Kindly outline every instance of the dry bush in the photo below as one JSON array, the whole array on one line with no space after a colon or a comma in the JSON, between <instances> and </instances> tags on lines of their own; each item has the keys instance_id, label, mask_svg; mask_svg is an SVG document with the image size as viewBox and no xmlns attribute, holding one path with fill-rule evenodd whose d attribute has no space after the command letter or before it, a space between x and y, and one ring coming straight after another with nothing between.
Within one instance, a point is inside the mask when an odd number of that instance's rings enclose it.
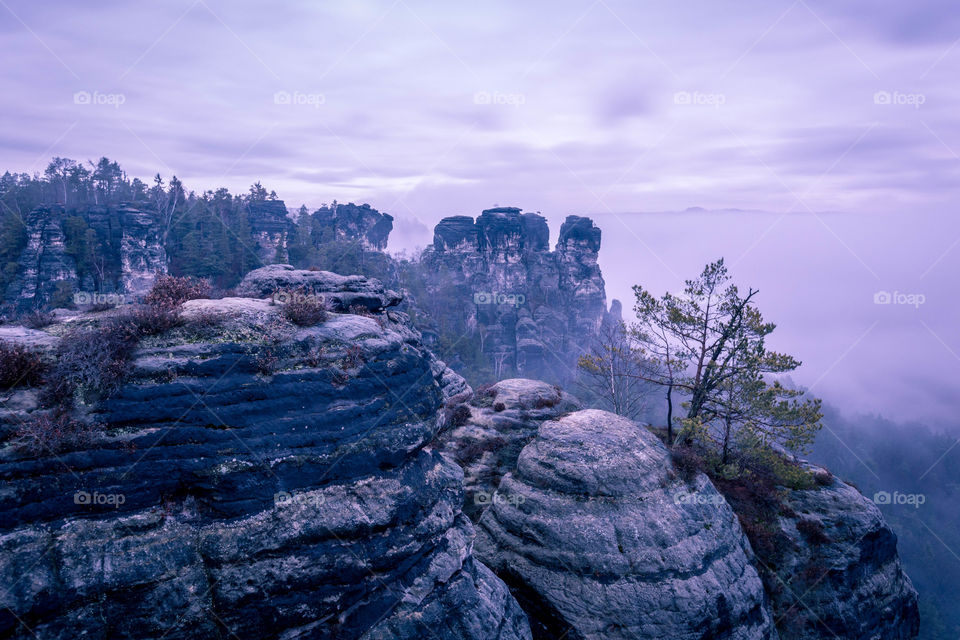
<instances>
[{"instance_id":1,"label":"dry bush","mask_svg":"<svg viewBox=\"0 0 960 640\"><path fill-rule=\"evenodd\" d=\"M47 367L40 353L21 345L0 340L0 388L5 389L17 386L32 386L41 383Z\"/></svg>"},{"instance_id":2,"label":"dry bush","mask_svg":"<svg viewBox=\"0 0 960 640\"><path fill-rule=\"evenodd\" d=\"M457 404L450 412L450 423L454 426L462 426L468 423L472 415L469 407L464 404Z\"/></svg>"},{"instance_id":3,"label":"dry bush","mask_svg":"<svg viewBox=\"0 0 960 640\"><path fill-rule=\"evenodd\" d=\"M681 444L671 448L670 453L671 459L682 480L688 484L694 481L698 472L706 471L707 464L703 456L697 450L693 445Z\"/></svg>"},{"instance_id":4,"label":"dry bush","mask_svg":"<svg viewBox=\"0 0 960 640\"><path fill-rule=\"evenodd\" d=\"M287 300L283 305L282 314L291 322L300 327L312 326L325 321L329 315L324 302L315 295L303 290L280 292L277 296Z\"/></svg>"},{"instance_id":5,"label":"dry bush","mask_svg":"<svg viewBox=\"0 0 960 640\"><path fill-rule=\"evenodd\" d=\"M55 317L52 313L48 313L40 311L35 311L25 314L19 318L19 322L26 327L37 330L42 329L52 324L56 321Z\"/></svg>"},{"instance_id":6,"label":"dry bush","mask_svg":"<svg viewBox=\"0 0 960 640\"><path fill-rule=\"evenodd\" d=\"M211 292L211 286L204 280L192 277L178 277L166 275L162 275L157 277L153 286L143 301L146 305L171 309L179 306L184 302L194 299L207 298Z\"/></svg>"},{"instance_id":7,"label":"dry bush","mask_svg":"<svg viewBox=\"0 0 960 640\"><path fill-rule=\"evenodd\" d=\"M20 425L17 430L16 434L23 449L32 454L37 455L62 452L87 447L103 430L102 425L86 423L72 418L65 412L58 412L54 415L43 414L36 416Z\"/></svg>"},{"instance_id":8,"label":"dry bush","mask_svg":"<svg viewBox=\"0 0 960 640\"><path fill-rule=\"evenodd\" d=\"M117 322L127 325L131 333L139 337L159 335L184 323L178 307L170 307L155 305L137 305L117 319Z\"/></svg>"},{"instance_id":9,"label":"dry bush","mask_svg":"<svg viewBox=\"0 0 960 640\"><path fill-rule=\"evenodd\" d=\"M77 395L86 402L94 401L113 392L120 384L128 361L136 346L139 334L136 325L124 319L118 319L106 325L93 329L74 329L63 336L55 353L55 363L47 377L48 383L43 392L42 399L45 403L63 407L70 406Z\"/></svg>"}]
</instances>

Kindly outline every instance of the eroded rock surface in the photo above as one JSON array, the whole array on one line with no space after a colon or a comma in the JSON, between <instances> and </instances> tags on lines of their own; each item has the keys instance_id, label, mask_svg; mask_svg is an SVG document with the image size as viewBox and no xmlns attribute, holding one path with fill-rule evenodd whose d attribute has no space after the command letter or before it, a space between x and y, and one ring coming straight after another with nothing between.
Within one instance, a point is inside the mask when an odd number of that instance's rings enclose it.
<instances>
[{"instance_id":1,"label":"eroded rock surface","mask_svg":"<svg viewBox=\"0 0 960 640\"><path fill-rule=\"evenodd\" d=\"M809 490L788 492L786 500L793 514L780 517L781 529L790 543L782 545L783 555L774 569L776 578L770 591L774 610L778 618L782 618L782 637L791 640L813 640L832 637L886 640L904 640L917 637L919 622L917 594L903 570L896 548L897 538L885 522L878 508L854 488L829 475L826 470L814 467L817 474L831 479L828 485Z\"/></svg>"},{"instance_id":2,"label":"eroded rock surface","mask_svg":"<svg viewBox=\"0 0 960 640\"><path fill-rule=\"evenodd\" d=\"M104 429L96 445L58 455L29 453L8 438L0 458L0 637L41 639L192 638L530 638L526 617L503 583L472 557L473 525L461 512L463 475L457 465L425 447L437 431L440 402L466 384L428 353L402 315L390 311L374 317L335 313L318 325L299 328L283 320L280 305L257 299L231 298L187 302L184 317L206 319L140 342L120 390L107 401L84 408ZM376 286L366 280L338 279L340 293L375 297ZM0 416L6 423L30 420L37 403L21 402ZM9 332L7 337L49 347L32 332ZM71 322L94 324L107 314L74 317ZM59 337L64 327L52 324L44 333Z\"/></svg>"},{"instance_id":3,"label":"eroded rock surface","mask_svg":"<svg viewBox=\"0 0 960 640\"><path fill-rule=\"evenodd\" d=\"M525 379L508 379L476 392L467 403L450 406L449 412L458 422L443 432L436 442L437 449L458 462L464 470L465 501L463 510L475 523L488 505L503 476L514 469L521 450L536 434L539 427L543 422L583 408L578 400L558 387L540 381Z\"/></svg>"},{"instance_id":4,"label":"eroded rock surface","mask_svg":"<svg viewBox=\"0 0 960 640\"><path fill-rule=\"evenodd\" d=\"M698 474L690 485L674 473L666 448L655 436L631 421L601 410L584 410L541 424L536 438L520 453L516 472L505 475L491 504L479 521L476 547L477 555L505 580L529 615L536 638L666 638L677 639L777 637L760 578L751 563L752 552L732 510L705 476Z\"/></svg>"}]
</instances>

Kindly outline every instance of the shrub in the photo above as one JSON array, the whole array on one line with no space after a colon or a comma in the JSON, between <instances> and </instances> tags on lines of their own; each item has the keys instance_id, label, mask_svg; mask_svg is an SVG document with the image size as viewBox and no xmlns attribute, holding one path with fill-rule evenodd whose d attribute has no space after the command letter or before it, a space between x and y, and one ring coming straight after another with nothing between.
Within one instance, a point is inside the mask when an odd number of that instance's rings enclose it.
<instances>
[{"instance_id":1,"label":"shrub","mask_svg":"<svg viewBox=\"0 0 960 640\"><path fill-rule=\"evenodd\" d=\"M138 337L138 327L122 318L103 326L95 329L75 329L64 335L56 351L56 361L48 376L48 384L44 390L42 399L45 403L68 407L78 394L87 403L110 394L120 385L127 362L136 346Z\"/></svg>"},{"instance_id":2,"label":"shrub","mask_svg":"<svg viewBox=\"0 0 960 640\"><path fill-rule=\"evenodd\" d=\"M178 277L166 275L161 275L156 278L154 285L143 301L148 305L164 308L174 308L189 300L209 297L211 286L204 280L192 277Z\"/></svg>"},{"instance_id":3,"label":"shrub","mask_svg":"<svg viewBox=\"0 0 960 640\"><path fill-rule=\"evenodd\" d=\"M454 452L454 457L457 462L462 465L466 464L482 457L485 453L496 451L502 448L506 445L505 439L500 436L493 436L495 437L479 440L471 440Z\"/></svg>"},{"instance_id":4,"label":"shrub","mask_svg":"<svg viewBox=\"0 0 960 640\"><path fill-rule=\"evenodd\" d=\"M493 410L496 412L501 412L505 410L506 408L505 404L502 402L498 402L493 405Z\"/></svg>"},{"instance_id":5,"label":"shrub","mask_svg":"<svg viewBox=\"0 0 960 640\"><path fill-rule=\"evenodd\" d=\"M695 447L685 444L681 444L671 448L670 455L674 465L684 482L688 483L692 483L695 479L698 472L705 471L706 463L704 459L696 449Z\"/></svg>"},{"instance_id":6,"label":"shrub","mask_svg":"<svg viewBox=\"0 0 960 640\"><path fill-rule=\"evenodd\" d=\"M535 401L533 405L535 409L539 409L550 408L556 406L559 402L559 397L550 398L542 397L538 397Z\"/></svg>"},{"instance_id":7,"label":"shrub","mask_svg":"<svg viewBox=\"0 0 960 640\"><path fill-rule=\"evenodd\" d=\"M23 385L35 385L41 382L46 369L46 365L40 353L18 344L0 341L0 388L6 389Z\"/></svg>"},{"instance_id":8,"label":"shrub","mask_svg":"<svg viewBox=\"0 0 960 640\"><path fill-rule=\"evenodd\" d=\"M183 324L183 320L178 307L171 307L155 305L138 305L116 320L117 322L127 325L129 332L137 337L158 335Z\"/></svg>"},{"instance_id":9,"label":"shrub","mask_svg":"<svg viewBox=\"0 0 960 640\"><path fill-rule=\"evenodd\" d=\"M819 469L813 472L813 479L817 485L823 487L830 486L833 482L834 478L831 472L825 469Z\"/></svg>"},{"instance_id":10,"label":"shrub","mask_svg":"<svg viewBox=\"0 0 960 640\"><path fill-rule=\"evenodd\" d=\"M58 453L88 446L102 430L102 426L98 424L90 424L72 418L65 412L58 412L53 415L41 414L21 424L16 433L17 437L21 439L21 446L31 454L38 455L49 453Z\"/></svg>"},{"instance_id":11,"label":"shrub","mask_svg":"<svg viewBox=\"0 0 960 640\"><path fill-rule=\"evenodd\" d=\"M288 293L289 299L283 306L282 313L291 323L302 327L315 325L326 320L328 315L324 303L314 296L299 292Z\"/></svg>"},{"instance_id":12,"label":"shrub","mask_svg":"<svg viewBox=\"0 0 960 640\"><path fill-rule=\"evenodd\" d=\"M20 322L25 326L29 328L38 330L47 327L55 322L55 316L51 313L47 313L40 311L34 311L24 315L20 318Z\"/></svg>"},{"instance_id":13,"label":"shrub","mask_svg":"<svg viewBox=\"0 0 960 640\"><path fill-rule=\"evenodd\" d=\"M457 404L452 410L450 414L450 421L453 426L462 426L468 423L472 415L470 408L464 404Z\"/></svg>"},{"instance_id":14,"label":"shrub","mask_svg":"<svg viewBox=\"0 0 960 640\"><path fill-rule=\"evenodd\" d=\"M484 397L495 398L497 394L497 389L493 385L489 384L482 384L476 388L475 395L478 397Z\"/></svg>"},{"instance_id":15,"label":"shrub","mask_svg":"<svg viewBox=\"0 0 960 640\"><path fill-rule=\"evenodd\" d=\"M805 518L798 521L796 525L798 530L808 542L815 545L819 545L829 543L830 539L825 532L823 524L818 520L811 518Z\"/></svg>"}]
</instances>

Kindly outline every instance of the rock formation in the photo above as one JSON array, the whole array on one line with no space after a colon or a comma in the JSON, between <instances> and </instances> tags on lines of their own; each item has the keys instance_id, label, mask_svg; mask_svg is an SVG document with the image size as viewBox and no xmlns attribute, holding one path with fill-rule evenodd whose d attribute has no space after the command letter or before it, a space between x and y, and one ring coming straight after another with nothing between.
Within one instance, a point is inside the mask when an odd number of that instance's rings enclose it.
<instances>
[{"instance_id":1,"label":"rock formation","mask_svg":"<svg viewBox=\"0 0 960 640\"><path fill-rule=\"evenodd\" d=\"M768 568L776 575L770 590L774 611L784 620L782 636L785 640L812 640L829 637L899 640L917 637L919 622L917 594L903 570L897 551L897 538L885 522L878 508L855 489L835 478L825 470L811 466L818 477L830 480L827 485L815 489L789 492L787 500L791 513L780 516L780 527L789 543L782 545L782 556L775 567Z\"/></svg>"},{"instance_id":2,"label":"rock formation","mask_svg":"<svg viewBox=\"0 0 960 640\"><path fill-rule=\"evenodd\" d=\"M452 426L443 432L436 442L436 448L459 463L464 469L465 502L463 510L475 523L489 503L503 476L514 469L521 450L534 438L541 423L582 408L580 402L558 387L539 381L524 379L508 379L479 390L465 403L455 405L451 409Z\"/></svg>"},{"instance_id":3,"label":"rock formation","mask_svg":"<svg viewBox=\"0 0 960 640\"><path fill-rule=\"evenodd\" d=\"M484 358L497 379L514 373L555 382L568 381L574 377L576 360L602 322L606 312L604 284L597 262L601 231L587 218L570 215L562 226L555 251L549 251L549 230L544 217L507 206L483 211L476 221L466 216L447 217L436 226L433 245L423 255L428 294L413 302L430 311L423 329L438 344L444 336L452 342L466 334L478 341Z\"/></svg>"},{"instance_id":4,"label":"rock formation","mask_svg":"<svg viewBox=\"0 0 960 640\"><path fill-rule=\"evenodd\" d=\"M476 546L478 556L506 581L530 617L535 638L662 638L679 639L724 638L777 638L761 579L751 563L752 552L733 512L706 477L699 473L689 485L673 471L668 451L656 437L635 423L605 411L584 410L541 424L536 438L520 453L516 472L507 474L479 523Z\"/></svg>"},{"instance_id":5,"label":"rock formation","mask_svg":"<svg viewBox=\"0 0 960 640\"><path fill-rule=\"evenodd\" d=\"M54 455L32 453L9 441L11 426L38 416L34 390L19 390L4 398L7 445L0 453L0 581L0 636L18 638L195 638L206 637L285 638L530 638L526 617L502 582L472 557L473 526L460 510L463 498L461 469L426 446L442 423L442 401L470 389L425 349L401 313L384 309L393 296L366 280L345 278L316 293L373 299L360 316L336 312L316 326L298 327L284 320L282 305L258 297L192 301L184 304L185 325L139 343L120 389L107 400L83 408L88 419L102 425L102 436L91 446ZM66 328L56 323L43 332L50 341L23 330L5 332L5 337L42 346L58 341ZM105 323L113 312L71 316L71 326Z\"/></svg>"},{"instance_id":6,"label":"rock formation","mask_svg":"<svg viewBox=\"0 0 960 640\"><path fill-rule=\"evenodd\" d=\"M255 242L254 250L261 264L265 265L286 262L288 255L288 245L293 235L294 225L289 217L285 203L281 200L262 200L246 203L247 215L252 237Z\"/></svg>"},{"instance_id":7,"label":"rock formation","mask_svg":"<svg viewBox=\"0 0 960 640\"><path fill-rule=\"evenodd\" d=\"M386 248L390 232L393 227L393 217L388 214L378 212L367 204L356 205L352 203L346 204L334 204L320 208L311 215L323 242L359 241L365 249L382 251Z\"/></svg>"},{"instance_id":8,"label":"rock formation","mask_svg":"<svg viewBox=\"0 0 960 640\"><path fill-rule=\"evenodd\" d=\"M19 257L14 274L2 301L21 311L70 301L73 292L116 294L135 297L150 289L157 272L166 273L167 260L158 223L154 214L136 206L123 204L115 206L90 206L79 212L66 210L60 205L40 207L26 215L27 243ZM95 244L98 249L96 257L86 260ZM79 246L90 250L84 255L77 255ZM68 242L68 228L75 237L72 243Z\"/></svg>"}]
</instances>

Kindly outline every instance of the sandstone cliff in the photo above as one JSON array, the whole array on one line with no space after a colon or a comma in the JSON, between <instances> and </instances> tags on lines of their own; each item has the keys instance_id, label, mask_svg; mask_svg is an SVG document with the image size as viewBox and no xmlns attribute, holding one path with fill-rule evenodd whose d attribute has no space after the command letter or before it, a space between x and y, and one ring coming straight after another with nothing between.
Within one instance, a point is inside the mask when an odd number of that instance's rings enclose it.
<instances>
[{"instance_id":1,"label":"sandstone cliff","mask_svg":"<svg viewBox=\"0 0 960 640\"><path fill-rule=\"evenodd\" d=\"M157 272L166 273L167 260L159 225L153 213L132 205L90 206L79 212L54 205L35 209L25 219L27 242L20 256L2 302L22 311L49 305L70 302L75 291L136 296L149 289Z\"/></svg>"},{"instance_id":2,"label":"sandstone cliff","mask_svg":"<svg viewBox=\"0 0 960 640\"><path fill-rule=\"evenodd\" d=\"M310 273L316 294L360 298L362 315L335 313L316 326L299 327L284 320L282 306L256 297L190 301L184 305L185 325L139 343L119 390L108 400L81 408L103 431L93 444L55 455L27 453L10 439L11 428L37 415L35 391L20 389L4 398L5 447L0 455L0 577L0 636L19 638L227 638L530 638L526 617L501 581L472 557L473 525L460 511L463 495L461 468L425 447L441 426L443 397L463 390L463 382L426 351L402 314L385 310L392 297L374 282L356 278ZM42 332L6 330L5 337L52 349L68 327L93 326L108 321L108 314L71 315Z\"/></svg>"},{"instance_id":3,"label":"sandstone cliff","mask_svg":"<svg viewBox=\"0 0 960 640\"><path fill-rule=\"evenodd\" d=\"M518 208L503 207L484 211L475 221L465 215L446 218L436 226L433 246L423 254L427 293L413 302L428 311L422 328L437 345L454 343L463 337L478 342L482 361L498 379L519 373L553 382L567 382L575 376L576 357L584 351L606 315L604 282L597 263L601 232L588 218L570 215L561 227L555 251L549 250L549 230L544 216L522 212Z\"/></svg>"}]
</instances>

